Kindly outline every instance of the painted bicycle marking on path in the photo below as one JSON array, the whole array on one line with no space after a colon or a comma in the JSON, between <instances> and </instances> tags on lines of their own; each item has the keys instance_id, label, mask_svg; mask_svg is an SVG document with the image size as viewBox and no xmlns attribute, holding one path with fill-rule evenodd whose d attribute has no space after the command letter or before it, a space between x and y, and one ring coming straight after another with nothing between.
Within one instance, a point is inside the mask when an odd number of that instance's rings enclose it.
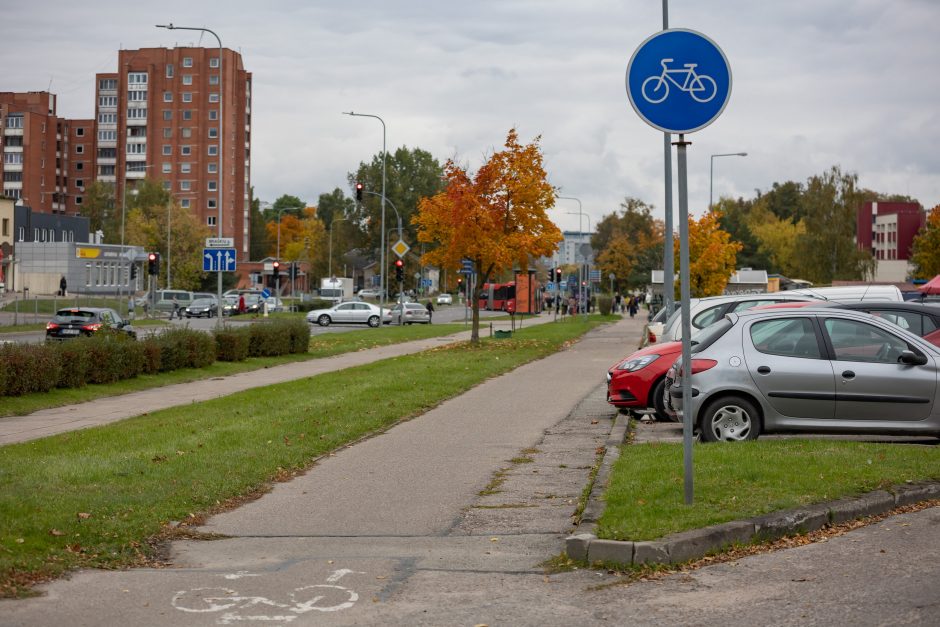
<instances>
[{"instance_id":1,"label":"painted bicycle marking on path","mask_svg":"<svg viewBox=\"0 0 940 627\"><path fill-rule=\"evenodd\" d=\"M358 593L336 583L349 574L365 574L351 569L338 569L331 573L324 584L313 584L296 588L290 594L286 601L273 600L262 596L242 594L231 588L219 586L208 586L179 591L171 598L171 604L176 610L192 613L221 613L215 624L228 625L240 622L267 622L290 623L306 612L335 612L351 608L359 599ZM244 571L222 575L227 580L262 576Z\"/></svg>"}]
</instances>

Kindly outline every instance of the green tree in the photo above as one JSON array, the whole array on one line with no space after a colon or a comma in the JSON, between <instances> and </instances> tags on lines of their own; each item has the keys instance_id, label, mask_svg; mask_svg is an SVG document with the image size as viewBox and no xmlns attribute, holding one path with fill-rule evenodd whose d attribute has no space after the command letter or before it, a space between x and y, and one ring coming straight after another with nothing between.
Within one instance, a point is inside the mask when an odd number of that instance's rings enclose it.
<instances>
[{"instance_id":1,"label":"green tree","mask_svg":"<svg viewBox=\"0 0 940 627\"><path fill-rule=\"evenodd\" d=\"M111 243L120 243L120 216L121 208L116 206L114 195L114 184L95 181L86 186L82 204L79 211L80 215L89 219L89 230L93 233L101 229L105 234L105 241Z\"/></svg>"},{"instance_id":2,"label":"green tree","mask_svg":"<svg viewBox=\"0 0 940 627\"><path fill-rule=\"evenodd\" d=\"M205 239L211 235L209 228L203 224L197 215L188 209L182 208L162 186L159 181L145 179L138 184L139 193L133 199L128 195L129 211L126 220L125 240L128 244L142 246L145 250L161 252L160 280L165 282L167 278L167 253L169 241L172 287L190 290L198 289L204 278L201 254Z\"/></svg>"},{"instance_id":3,"label":"green tree","mask_svg":"<svg viewBox=\"0 0 940 627\"><path fill-rule=\"evenodd\" d=\"M748 266L752 267L764 267L796 279L798 274L801 270L801 266L796 256L797 242L806 232L805 225L802 220L795 224L787 218L779 218L770 211L765 205L763 199L759 199L753 206L746 220L755 239L759 244L759 253L768 260L767 266ZM739 264L743 266L749 265L741 261L739 254Z\"/></svg>"},{"instance_id":4,"label":"green tree","mask_svg":"<svg viewBox=\"0 0 940 627\"><path fill-rule=\"evenodd\" d=\"M747 267L759 269L766 269L769 273L781 272L780 268L761 246L761 242L754 230L754 222L751 218L755 205L764 202L762 198L756 202L742 199L734 200L727 198L721 198L715 206L720 212L719 224L724 231L728 232L733 240L738 242L743 246L737 257L737 263L739 267ZM770 217L775 222L779 222L779 218L765 209L762 214Z\"/></svg>"},{"instance_id":5,"label":"green tree","mask_svg":"<svg viewBox=\"0 0 940 627\"><path fill-rule=\"evenodd\" d=\"M857 175L842 172L839 166L834 166L824 174L811 177L808 181L800 203L801 211L806 230L797 240L796 251L797 266L801 277L819 284L829 284L835 279L862 279L871 274L874 263L870 253L858 250L854 240L855 236L857 208L863 198L857 188Z\"/></svg>"},{"instance_id":6,"label":"green tree","mask_svg":"<svg viewBox=\"0 0 940 627\"><path fill-rule=\"evenodd\" d=\"M639 288L649 283L649 270L661 266L661 261L648 267L652 261L647 253L650 248L657 249L661 256L663 241L663 227L661 222L654 219L651 214L652 207L639 199L628 197L620 204L620 210L604 216L598 223L595 232L591 238L591 246L597 253L597 264L604 277L612 273L615 275L615 289L620 290Z\"/></svg>"},{"instance_id":7,"label":"green tree","mask_svg":"<svg viewBox=\"0 0 940 627\"><path fill-rule=\"evenodd\" d=\"M802 196L804 192L803 187L800 183L789 181L782 183L773 183L771 190L765 193L757 189L757 199L764 201L766 208L778 218L789 220L794 223L798 222L803 216Z\"/></svg>"},{"instance_id":8,"label":"green tree","mask_svg":"<svg viewBox=\"0 0 940 627\"><path fill-rule=\"evenodd\" d=\"M256 261L263 259L269 247L268 236L265 226L265 221L262 213L260 200L255 196L253 186L251 192L250 217L250 232L249 259Z\"/></svg>"},{"instance_id":9,"label":"green tree","mask_svg":"<svg viewBox=\"0 0 940 627\"><path fill-rule=\"evenodd\" d=\"M925 225L914 239L912 245L912 255L911 260L915 268L915 277L929 280L940 273L940 204L929 211Z\"/></svg>"}]
</instances>

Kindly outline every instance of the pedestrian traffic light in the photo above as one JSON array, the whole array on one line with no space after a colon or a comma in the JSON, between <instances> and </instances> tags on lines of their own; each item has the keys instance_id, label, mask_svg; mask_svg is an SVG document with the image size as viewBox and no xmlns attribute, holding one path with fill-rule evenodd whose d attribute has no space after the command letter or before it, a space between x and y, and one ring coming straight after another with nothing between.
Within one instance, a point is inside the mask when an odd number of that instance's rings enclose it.
<instances>
[{"instance_id":1,"label":"pedestrian traffic light","mask_svg":"<svg viewBox=\"0 0 940 627\"><path fill-rule=\"evenodd\" d=\"M356 196L357 201L361 201L363 198L363 185L360 181L355 184Z\"/></svg>"},{"instance_id":2,"label":"pedestrian traffic light","mask_svg":"<svg viewBox=\"0 0 940 627\"><path fill-rule=\"evenodd\" d=\"M159 253L152 253L154 252L148 254L148 274L155 276L159 274L160 257Z\"/></svg>"},{"instance_id":3,"label":"pedestrian traffic light","mask_svg":"<svg viewBox=\"0 0 940 627\"><path fill-rule=\"evenodd\" d=\"M136 264L132 263L130 267L130 279L134 281L137 277L137 268Z\"/></svg>"},{"instance_id":4,"label":"pedestrian traffic light","mask_svg":"<svg viewBox=\"0 0 940 627\"><path fill-rule=\"evenodd\" d=\"M562 276L562 270L560 267L555 269L556 277L558 281L560 281Z\"/></svg>"},{"instance_id":5,"label":"pedestrian traffic light","mask_svg":"<svg viewBox=\"0 0 940 627\"><path fill-rule=\"evenodd\" d=\"M399 259L395 261L395 272L396 280L400 283L402 282L404 277L403 270L403 260Z\"/></svg>"}]
</instances>

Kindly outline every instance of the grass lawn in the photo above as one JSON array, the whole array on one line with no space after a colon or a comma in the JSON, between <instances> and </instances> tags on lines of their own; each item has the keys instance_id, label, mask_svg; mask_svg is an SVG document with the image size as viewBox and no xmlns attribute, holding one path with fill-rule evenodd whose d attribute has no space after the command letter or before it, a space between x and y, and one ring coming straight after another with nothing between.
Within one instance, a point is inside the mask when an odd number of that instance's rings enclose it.
<instances>
[{"instance_id":1,"label":"grass lawn","mask_svg":"<svg viewBox=\"0 0 940 627\"><path fill-rule=\"evenodd\" d=\"M504 341L485 340L477 347L462 343L292 382L247 391L216 400L160 411L112 424L0 448L0 597L27 595L30 584L79 567L112 568L138 564L155 552L148 540L161 532L170 521L198 520L204 515L307 467L320 455L418 414L494 376L554 352L604 320L598 316L586 323L534 325ZM376 331L373 341L390 334L391 340L406 327ZM350 342L350 333L335 336L337 341ZM424 332L433 333L436 325L429 325Z\"/></svg>"},{"instance_id":2,"label":"grass lawn","mask_svg":"<svg viewBox=\"0 0 940 627\"><path fill-rule=\"evenodd\" d=\"M693 452L694 480L694 502L690 507L684 504L682 443L651 443L627 446L613 468L605 498L606 508L598 524L597 534L600 538L638 541L656 539L672 533L755 516L774 511L851 496L908 482L940 479L940 446L875 443L796 438L784 440L765 440L728 444L695 444Z\"/></svg>"},{"instance_id":3,"label":"grass lawn","mask_svg":"<svg viewBox=\"0 0 940 627\"><path fill-rule=\"evenodd\" d=\"M289 363L319 358L381 346L457 333L463 330L463 325L453 324L449 325L425 325L406 327L390 327L312 336L308 353L264 358L252 358L242 362L216 362L204 369L185 369L154 375L144 375L107 385L91 385L81 388L56 389L44 394L35 394L19 397L2 397L0 416L25 415L41 409L79 403L99 398L118 395L146 389L229 375Z\"/></svg>"}]
</instances>

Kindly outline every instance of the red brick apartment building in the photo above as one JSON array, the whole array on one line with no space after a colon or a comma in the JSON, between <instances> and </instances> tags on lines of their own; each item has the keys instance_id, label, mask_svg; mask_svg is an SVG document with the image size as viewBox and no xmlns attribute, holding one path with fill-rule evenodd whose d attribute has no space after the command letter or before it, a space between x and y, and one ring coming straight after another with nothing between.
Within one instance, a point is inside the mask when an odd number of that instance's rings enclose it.
<instances>
[{"instance_id":1,"label":"red brick apartment building","mask_svg":"<svg viewBox=\"0 0 940 627\"><path fill-rule=\"evenodd\" d=\"M876 280L893 282L904 281L910 272L909 263L911 245L919 230L925 225L926 215L923 209L918 203L897 202L875 202L864 202L858 209L856 242L859 249L871 252L877 263Z\"/></svg>"},{"instance_id":2,"label":"red brick apartment building","mask_svg":"<svg viewBox=\"0 0 940 627\"><path fill-rule=\"evenodd\" d=\"M0 93L0 128L3 132L2 161L3 196L21 200L39 212L78 214L86 186L93 180L114 184L116 206L141 178L160 180L182 207L191 209L217 236L220 205L222 218L222 236L234 238L240 261L248 257L250 214L251 78L244 68L240 55L232 50L212 48L181 47L118 51L118 72L96 75L94 118L89 120L68 120L56 117L56 96L45 92Z\"/></svg>"}]
</instances>

